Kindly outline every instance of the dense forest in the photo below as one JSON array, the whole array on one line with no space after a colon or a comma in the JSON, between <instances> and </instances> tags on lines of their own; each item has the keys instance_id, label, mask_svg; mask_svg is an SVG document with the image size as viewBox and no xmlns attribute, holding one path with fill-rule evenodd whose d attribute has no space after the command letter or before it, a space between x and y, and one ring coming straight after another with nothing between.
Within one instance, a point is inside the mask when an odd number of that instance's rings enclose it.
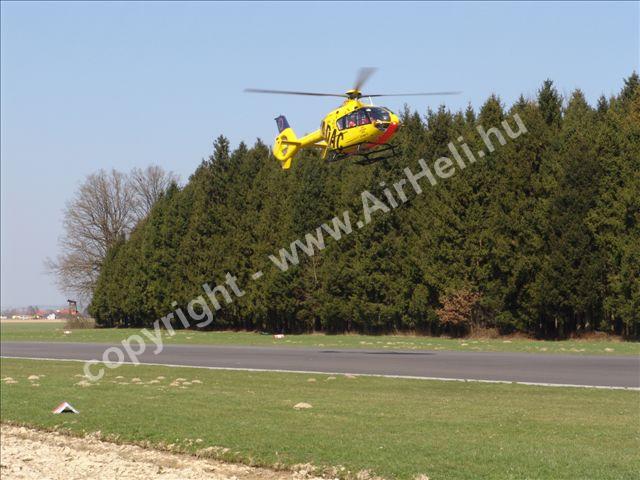
<instances>
[{"instance_id":1,"label":"dense forest","mask_svg":"<svg viewBox=\"0 0 640 480\"><path fill-rule=\"evenodd\" d=\"M535 99L522 97L507 110L498 97L491 95L480 109L452 112L443 107L425 112L401 111L402 127L395 139L401 153L394 159L363 166L347 160L327 164L313 150L298 156L290 170L284 172L260 139L251 148L242 143L233 151L225 137L217 137L211 156L202 162L184 187L172 186L134 230L108 251L95 288L90 310L100 326L146 326L203 294L202 284L221 284L229 271L246 294L222 305L209 328L255 330L292 333L314 331L379 333L405 331L433 334L462 335L483 328L505 333L520 332L546 338L560 338L595 330L635 337L640 334L640 81L636 72L625 80L620 93L590 106L579 89L564 99L549 80L543 83ZM432 164L438 157L450 155L448 143L462 136L474 152L484 147L476 126L496 127L517 113L528 131L432 188L425 181L423 193L387 212L374 212L371 223L336 241L327 236L326 248L312 256L303 255L298 265L281 272L268 258L346 210L361 219L363 190L384 201L384 188L403 176L403 168L419 171L418 158ZM260 280L251 278L256 270L264 272Z\"/></svg>"}]
</instances>

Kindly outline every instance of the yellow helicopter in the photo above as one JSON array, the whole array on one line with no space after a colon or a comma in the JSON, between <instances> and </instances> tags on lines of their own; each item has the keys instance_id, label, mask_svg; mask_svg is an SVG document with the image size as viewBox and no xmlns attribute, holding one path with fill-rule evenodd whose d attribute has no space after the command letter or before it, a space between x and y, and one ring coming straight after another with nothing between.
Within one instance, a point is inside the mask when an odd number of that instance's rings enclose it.
<instances>
[{"instance_id":1,"label":"yellow helicopter","mask_svg":"<svg viewBox=\"0 0 640 480\"><path fill-rule=\"evenodd\" d=\"M273 147L273 154L281 163L282 169L289 169L293 158L300 150L308 148L318 148L322 150L322 158L330 161L334 161L353 156L360 165L391 158L396 155L396 150L390 141L401 125L398 116L385 107L360 102L361 97L404 96L431 95L453 95L461 92L435 92L396 94L362 94L361 88L374 72L375 68L367 67L359 70L354 87L343 94L322 93L246 88L245 92L346 98L342 105L325 116L319 129L302 137L298 138L283 114L276 118L279 134L276 138Z\"/></svg>"}]
</instances>

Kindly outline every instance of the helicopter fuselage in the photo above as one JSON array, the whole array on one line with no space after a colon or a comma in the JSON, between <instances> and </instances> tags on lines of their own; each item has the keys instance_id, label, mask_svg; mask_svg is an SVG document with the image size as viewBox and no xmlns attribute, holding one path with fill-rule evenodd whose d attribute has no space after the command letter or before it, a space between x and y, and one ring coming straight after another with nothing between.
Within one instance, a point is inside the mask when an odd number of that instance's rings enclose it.
<instances>
[{"instance_id":1,"label":"helicopter fuselage","mask_svg":"<svg viewBox=\"0 0 640 480\"><path fill-rule=\"evenodd\" d=\"M313 148L318 148L322 150L322 157L327 158L331 154L333 158L354 155L364 155L371 151L387 144L396 132L400 124L398 116L384 107L364 104L360 100L348 98L342 105L325 116L319 129L302 137L298 138L283 117L277 117L280 133L276 139L273 148L273 153L282 163L283 168L289 168L291 159L297 154L300 149Z\"/></svg>"}]
</instances>

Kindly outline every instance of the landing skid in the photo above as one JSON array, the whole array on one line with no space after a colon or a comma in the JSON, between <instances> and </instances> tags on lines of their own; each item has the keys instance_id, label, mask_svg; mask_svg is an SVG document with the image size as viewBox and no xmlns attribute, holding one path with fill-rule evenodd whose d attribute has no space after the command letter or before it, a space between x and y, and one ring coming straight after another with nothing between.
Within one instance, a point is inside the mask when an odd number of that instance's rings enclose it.
<instances>
[{"instance_id":1,"label":"landing skid","mask_svg":"<svg viewBox=\"0 0 640 480\"><path fill-rule=\"evenodd\" d=\"M367 150L361 147L365 144L360 144L355 152L346 153L339 150L332 153L327 160L329 162L333 162L348 158L354 158L354 163L360 165L368 165L393 158L398 155L397 148L395 145L385 144L374 150Z\"/></svg>"}]
</instances>

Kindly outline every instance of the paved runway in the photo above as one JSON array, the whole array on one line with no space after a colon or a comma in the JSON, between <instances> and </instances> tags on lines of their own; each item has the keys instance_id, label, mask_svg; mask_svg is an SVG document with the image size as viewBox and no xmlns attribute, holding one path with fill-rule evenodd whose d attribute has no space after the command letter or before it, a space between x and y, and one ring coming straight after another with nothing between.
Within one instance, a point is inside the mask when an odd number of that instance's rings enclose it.
<instances>
[{"instance_id":1,"label":"paved runway","mask_svg":"<svg viewBox=\"0 0 640 480\"><path fill-rule=\"evenodd\" d=\"M224 368L364 374L432 378L479 380L568 385L640 388L640 356L602 356L440 351L335 350L316 348L182 345L165 345L161 353L154 354L154 345L150 345L138 360L142 363ZM20 342L0 343L0 355L10 357L91 360L101 360L105 350L110 347L123 347L119 344Z\"/></svg>"}]
</instances>

